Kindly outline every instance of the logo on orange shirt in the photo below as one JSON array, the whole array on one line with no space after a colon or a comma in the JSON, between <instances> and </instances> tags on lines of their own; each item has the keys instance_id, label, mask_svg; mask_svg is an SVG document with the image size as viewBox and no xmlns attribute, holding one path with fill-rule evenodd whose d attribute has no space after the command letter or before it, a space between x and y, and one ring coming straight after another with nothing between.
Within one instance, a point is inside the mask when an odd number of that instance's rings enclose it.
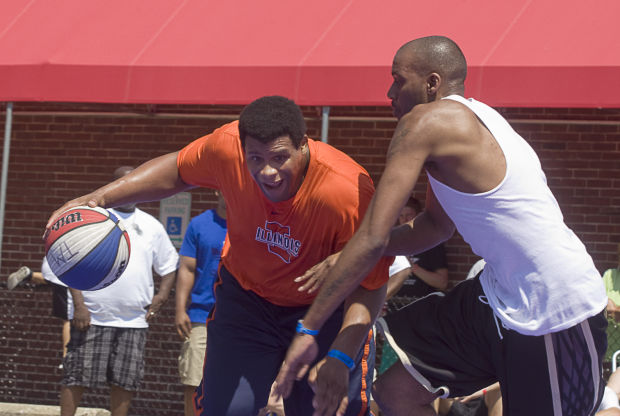
<instances>
[{"instance_id":1,"label":"logo on orange shirt","mask_svg":"<svg viewBox=\"0 0 620 416\"><path fill-rule=\"evenodd\" d=\"M267 244L268 251L278 256L286 263L290 263L291 259L291 256L297 257L299 253L301 245L301 241L293 239L290 235L290 226L284 226L276 222L266 221L265 223L265 227L257 227L255 240Z\"/></svg>"}]
</instances>

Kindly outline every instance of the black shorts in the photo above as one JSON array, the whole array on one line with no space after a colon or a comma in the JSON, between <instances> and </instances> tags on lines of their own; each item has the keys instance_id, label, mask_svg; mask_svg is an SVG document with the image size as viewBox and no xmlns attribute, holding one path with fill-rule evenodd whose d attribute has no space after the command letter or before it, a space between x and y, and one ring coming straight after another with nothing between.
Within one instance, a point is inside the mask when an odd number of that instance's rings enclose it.
<instances>
[{"instance_id":1,"label":"black shorts","mask_svg":"<svg viewBox=\"0 0 620 416\"><path fill-rule=\"evenodd\" d=\"M215 288L216 303L207 322L207 346L202 381L194 397L194 405L199 415L236 416L254 416L266 405L271 388L295 332L297 321L303 317L308 307L286 307L272 304L251 291L246 291L222 265ZM356 366L349 374L349 403L346 416L369 415L369 401L375 358L374 340L372 331L355 359ZM314 394L305 378L295 382L290 396L283 401L286 416L309 416L313 414L312 398ZM341 327L343 308L339 308L324 324L317 338L319 349L317 361L324 357Z\"/></svg>"},{"instance_id":2,"label":"black shorts","mask_svg":"<svg viewBox=\"0 0 620 416\"><path fill-rule=\"evenodd\" d=\"M49 281L47 282L52 288L52 316L59 318L63 320L68 320L68 305L67 301L68 295L68 288L65 286L63 286Z\"/></svg>"},{"instance_id":3,"label":"black shorts","mask_svg":"<svg viewBox=\"0 0 620 416\"><path fill-rule=\"evenodd\" d=\"M382 329L404 366L412 376L429 390L445 397L466 396L499 380L502 392L504 415L593 415L605 389L602 374L602 359L606 349L606 320L602 312L566 330L539 336L527 336L505 328L489 306L478 278L462 281L446 295L438 294L429 295L378 321L378 329Z\"/></svg>"}]
</instances>

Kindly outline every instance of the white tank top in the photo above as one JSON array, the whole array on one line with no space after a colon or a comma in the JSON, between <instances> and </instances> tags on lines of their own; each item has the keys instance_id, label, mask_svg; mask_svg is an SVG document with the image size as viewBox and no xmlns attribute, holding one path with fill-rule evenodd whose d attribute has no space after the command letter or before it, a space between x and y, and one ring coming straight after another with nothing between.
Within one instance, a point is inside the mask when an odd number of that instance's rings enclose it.
<instances>
[{"instance_id":1,"label":"white tank top","mask_svg":"<svg viewBox=\"0 0 620 416\"><path fill-rule=\"evenodd\" d=\"M527 335L540 335L568 328L602 311L608 302L602 279L582 242L566 225L557 202L549 189L537 155L524 139L518 135L501 115L485 104L455 95L444 98L457 101L467 106L483 122L500 146L506 159L506 174L500 184L490 191L477 194L469 194L457 191L436 180L427 172L430 184L437 198L459 232L475 253L485 259L487 263L480 278L483 289L490 305L506 327Z\"/></svg>"}]
</instances>

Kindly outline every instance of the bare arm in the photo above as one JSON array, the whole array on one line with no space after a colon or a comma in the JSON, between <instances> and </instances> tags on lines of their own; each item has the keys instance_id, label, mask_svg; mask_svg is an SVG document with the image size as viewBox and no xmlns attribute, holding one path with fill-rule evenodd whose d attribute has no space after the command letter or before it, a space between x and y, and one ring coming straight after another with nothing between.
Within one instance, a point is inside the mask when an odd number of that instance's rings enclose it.
<instances>
[{"instance_id":1,"label":"bare arm","mask_svg":"<svg viewBox=\"0 0 620 416\"><path fill-rule=\"evenodd\" d=\"M407 232L394 234L391 227L396 221L400 212L416 183L423 166L435 146L433 127L417 119L418 115L412 112L400 121L388 152L386 167L359 229L345 247L336 263L330 270L322 288L304 318L304 324L311 329L319 329L328 317L369 272L383 254L389 242L391 250L400 249L402 253L426 249L448 238L455 231L452 222L446 222L447 217L435 199L428 204L424 213L415 218L408 229L404 227L396 228ZM395 243L390 242L391 238L396 238ZM386 254L397 254L392 251Z\"/></svg>"},{"instance_id":2,"label":"bare arm","mask_svg":"<svg viewBox=\"0 0 620 416\"><path fill-rule=\"evenodd\" d=\"M432 287L439 290L443 291L447 289L449 280L448 275L448 268L441 268L434 271L429 270L425 269L420 266L416 264L412 264L411 269L414 275L427 284Z\"/></svg>"},{"instance_id":3,"label":"bare arm","mask_svg":"<svg viewBox=\"0 0 620 416\"><path fill-rule=\"evenodd\" d=\"M176 270L161 277L161 281L158 292L153 296L152 302L147 311L146 320L149 321L153 319L167 301L171 290L175 280Z\"/></svg>"},{"instance_id":4,"label":"bare arm","mask_svg":"<svg viewBox=\"0 0 620 416\"><path fill-rule=\"evenodd\" d=\"M338 350L354 360L363 344L368 340L369 330L383 303L385 295L385 286L375 290L367 290L360 286L348 297L345 305L342 328L331 346L331 350ZM315 414L333 414L338 409L337 415L343 415L348 404L348 398L349 368L339 359L332 357L326 357L319 361L309 373L308 381L315 393L313 403L315 407ZM292 380L286 380L282 377L288 370L289 357L287 356L276 381L276 394L288 395L292 386ZM305 343L311 353L308 361L312 361L316 355L318 349L313 336L300 336L294 341ZM307 371L306 365L298 375L298 380Z\"/></svg>"},{"instance_id":5,"label":"bare arm","mask_svg":"<svg viewBox=\"0 0 620 416\"><path fill-rule=\"evenodd\" d=\"M176 291L176 306L175 319L178 335L184 339L190 336L191 329L191 322L187 312L187 300L193 287L195 280L196 259L191 257L181 255L179 268L177 276Z\"/></svg>"},{"instance_id":6,"label":"bare arm","mask_svg":"<svg viewBox=\"0 0 620 416\"><path fill-rule=\"evenodd\" d=\"M329 268L326 279L316 298L303 319L304 327L317 331L343 300L347 298L376 264L388 244L392 227L418 179L421 170L434 145L416 119L410 121L411 113L400 121L391 144L385 170L358 230L345 246L334 266ZM278 376L276 391L286 397L290 392L293 378L299 378L306 370L308 365L316 356L317 346L309 336L297 335L290 346L284 363ZM424 140L416 140L419 136ZM321 401L315 396L315 401Z\"/></svg>"},{"instance_id":7,"label":"bare arm","mask_svg":"<svg viewBox=\"0 0 620 416\"><path fill-rule=\"evenodd\" d=\"M109 208L127 204L158 200L175 194L192 187L182 180L178 172L176 161L178 152L174 152L156 158L146 162L128 174L90 193L69 201L53 213L45 228L49 229L58 215L70 208L79 205L100 206L104 208Z\"/></svg>"},{"instance_id":8,"label":"bare arm","mask_svg":"<svg viewBox=\"0 0 620 416\"><path fill-rule=\"evenodd\" d=\"M390 235L390 240L385 251L385 255L407 255L416 254L427 250L446 240L454 233L454 225L441 206L429 185L427 188L425 207L424 211L416 216L413 220L405 224L393 228Z\"/></svg>"},{"instance_id":9,"label":"bare arm","mask_svg":"<svg viewBox=\"0 0 620 416\"><path fill-rule=\"evenodd\" d=\"M411 272L411 266L398 272L391 276L388 281L387 286L386 300L390 299L393 296L398 292L404 283L408 278Z\"/></svg>"},{"instance_id":10,"label":"bare arm","mask_svg":"<svg viewBox=\"0 0 620 416\"><path fill-rule=\"evenodd\" d=\"M83 296L80 290L69 288L70 292L72 296L74 307L74 314L72 322L73 326L77 329L81 331L87 330L90 325L90 313L85 304Z\"/></svg>"},{"instance_id":11,"label":"bare arm","mask_svg":"<svg viewBox=\"0 0 620 416\"><path fill-rule=\"evenodd\" d=\"M386 286L373 290L368 290L359 285L352 294L346 300L342 327L338 335L332 344L332 348L336 348L348 354L352 357L355 357L366 339L369 331L382 306L385 298Z\"/></svg>"}]
</instances>

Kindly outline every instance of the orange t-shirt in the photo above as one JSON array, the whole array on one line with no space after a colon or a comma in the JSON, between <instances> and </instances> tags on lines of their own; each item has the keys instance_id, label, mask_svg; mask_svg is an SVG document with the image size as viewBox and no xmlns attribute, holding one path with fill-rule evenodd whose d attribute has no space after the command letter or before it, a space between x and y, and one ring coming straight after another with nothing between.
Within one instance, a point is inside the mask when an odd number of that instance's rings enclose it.
<instances>
[{"instance_id":1,"label":"orange t-shirt","mask_svg":"<svg viewBox=\"0 0 620 416\"><path fill-rule=\"evenodd\" d=\"M228 237L223 250L222 263L246 290L251 290L272 303L283 306L300 306L310 304L316 295L297 291L300 285L293 280L330 255L342 249L358 227L374 191L372 181L365 170L344 153L324 143L309 140L310 160L304 181L294 197L286 201L273 203L265 197L247 168L238 133L238 121L219 127L212 133L192 142L179 153L177 164L181 178L189 184L218 189L223 194L227 207ZM361 284L368 289L377 289L388 280L388 269L392 258L383 257Z\"/></svg>"}]
</instances>

